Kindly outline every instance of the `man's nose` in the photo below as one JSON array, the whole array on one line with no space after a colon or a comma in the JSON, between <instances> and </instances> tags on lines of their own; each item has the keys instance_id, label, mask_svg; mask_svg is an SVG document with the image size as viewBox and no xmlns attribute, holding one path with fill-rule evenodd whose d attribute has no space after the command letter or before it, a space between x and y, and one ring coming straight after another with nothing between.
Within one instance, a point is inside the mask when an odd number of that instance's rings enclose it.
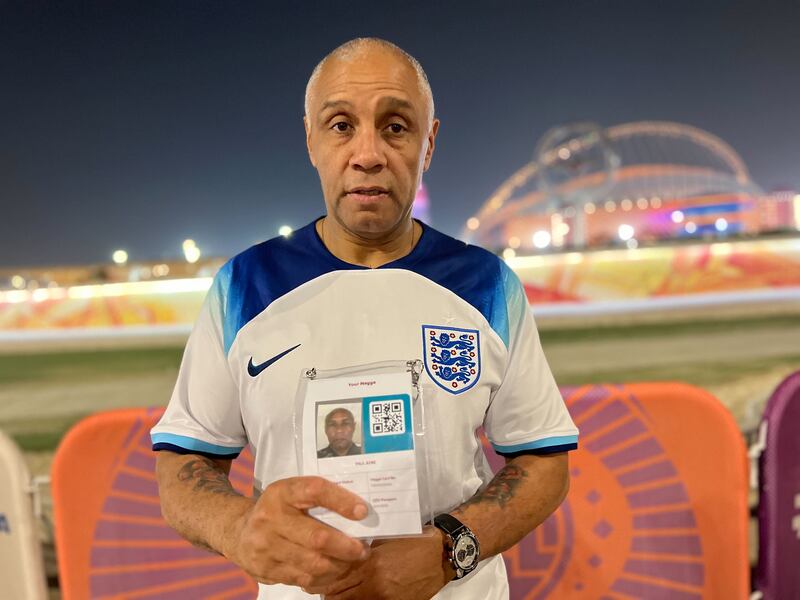
<instances>
[{"instance_id":1,"label":"man's nose","mask_svg":"<svg viewBox=\"0 0 800 600\"><path fill-rule=\"evenodd\" d=\"M350 161L350 166L358 170L372 172L381 170L386 164L386 158L383 147L384 143L379 132L373 129L367 128L357 132L353 141L353 152Z\"/></svg>"}]
</instances>

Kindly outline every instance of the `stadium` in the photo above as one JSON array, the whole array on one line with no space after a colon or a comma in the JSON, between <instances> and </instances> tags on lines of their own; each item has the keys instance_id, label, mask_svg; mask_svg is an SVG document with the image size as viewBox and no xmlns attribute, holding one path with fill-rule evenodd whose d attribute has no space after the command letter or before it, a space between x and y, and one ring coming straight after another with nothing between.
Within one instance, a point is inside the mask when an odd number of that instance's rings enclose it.
<instances>
[{"instance_id":1,"label":"stadium","mask_svg":"<svg viewBox=\"0 0 800 600\"><path fill-rule=\"evenodd\" d=\"M507 178L467 222L461 237L498 252L520 277L540 329L542 345L583 440L573 463L571 495L555 515L505 556L514 598L591 598L601 588L614 598L733 598L774 584L765 570L787 563L757 548L748 529L788 549L786 499L796 493L787 474L800 454L770 449L797 442L791 426L799 407L800 196L788 191L767 193L753 180L735 150L711 133L678 123L640 122L603 128L585 123L554 128L532 148L533 159ZM9 548L0 537L0 554L33 584L30 597L38 599L46 575L52 597L93 597L252 598L253 582L229 563L192 548L165 526L158 508L147 432L169 398L186 338L223 257L206 257L187 239L184 259L162 262L127 261L82 267L3 270L0 274L0 424L0 474L13 482L10 500L0 506L6 522L24 523L22 543ZM232 481L245 494L252 486L252 455L246 452L233 464ZM495 470L500 467L498 456L486 452ZM750 443L750 481L744 435ZM87 503L85 487L97 492ZM729 457L721 468L717 456Z\"/></svg>"}]
</instances>

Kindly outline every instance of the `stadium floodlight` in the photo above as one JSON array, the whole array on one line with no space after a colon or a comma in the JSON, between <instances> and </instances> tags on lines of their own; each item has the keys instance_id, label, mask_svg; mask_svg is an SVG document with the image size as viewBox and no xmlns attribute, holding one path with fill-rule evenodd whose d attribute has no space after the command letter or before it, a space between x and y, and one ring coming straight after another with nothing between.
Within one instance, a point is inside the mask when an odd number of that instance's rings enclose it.
<instances>
[{"instance_id":1,"label":"stadium floodlight","mask_svg":"<svg viewBox=\"0 0 800 600\"><path fill-rule=\"evenodd\" d=\"M128 259L128 253L122 249L117 249L112 254L112 259L115 264L119 265L123 265L127 263Z\"/></svg>"},{"instance_id":2,"label":"stadium floodlight","mask_svg":"<svg viewBox=\"0 0 800 600\"><path fill-rule=\"evenodd\" d=\"M631 225L627 224L621 224L618 229L618 235L621 241L629 241L634 237L635 233L634 229Z\"/></svg>"},{"instance_id":3,"label":"stadium floodlight","mask_svg":"<svg viewBox=\"0 0 800 600\"><path fill-rule=\"evenodd\" d=\"M287 225L282 225L279 229L278 231L279 235L284 236L282 237L287 237L293 232L293 228L291 226Z\"/></svg>"},{"instance_id":4,"label":"stadium floodlight","mask_svg":"<svg viewBox=\"0 0 800 600\"><path fill-rule=\"evenodd\" d=\"M550 245L551 241L551 234L544 230L539 230L533 234L532 239L534 246L538 249L542 249L546 248Z\"/></svg>"},{"instance_id":5,"label":"stadium floodlight","mask_svg":"<svg viewBox=\"0 0 800 600\"><path fill-rule=\"evenodd\" d=\"M26 285L26 279L20 275L14 275L11 279L11 284L13 288L18 289L24 289Z\"/></svg>"},{"instance_id":6,"label":"stadium floodlight","mask_svg":"<svg viewBox=\"0 0 800 600\"><path fill-rule=\"evenodd\" d=\"M724 218L718 218L715 222L715 229L719 232L725 232L728 228L728 223L726 219Z\"/></svg>"},{"instance_id":7,"label":"stadium floodlight","mask_svg":"<svg viewBox=\"0 0 800 600\"><path fill-rule=\"evenodd\" d=\"M683 222L685 217L683 212L679 210L676 210L671 213L671 220L675 223L681 223Z\"/></svg>"},{"instance_id":8,"label":"stadium floodlight","mask_svg":"<svg viewBox=\"0 0 800 600\"><path fill-rule=\"evenodd\" d=\"M690 234L694 234L697 230L697 226L694 222L690 221L686 223L685 227L685 231Z\"/></svg>"}]
</instances>

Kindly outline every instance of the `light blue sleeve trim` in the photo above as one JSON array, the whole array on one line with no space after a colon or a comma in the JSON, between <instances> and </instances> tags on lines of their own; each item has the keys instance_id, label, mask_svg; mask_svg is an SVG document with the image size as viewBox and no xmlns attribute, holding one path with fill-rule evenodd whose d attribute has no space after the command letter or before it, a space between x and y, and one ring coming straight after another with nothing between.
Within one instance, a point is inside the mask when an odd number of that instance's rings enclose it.
<instances>
[{"instance_id":1,"label":"light blue sleeve trim","mask_svg":"<svg viewBox=\"0 0 800 600\"><path fill-rule=\"evenodd\" d=\"M185 436L167 433L156 433L151 435L152 444L166 443L183 448L187 450L192 450L206 452L214 454L232 454L241 452L244 447L227 447L213 444Z\"/></svg>"},{"instance_id":2,"label":"light blue sleeve trim","mask_svg":"<svg viewBox=\"0 0 800 600\"><path fill-rule=\"evenodd\" d=\"M523 286L515 273L502 260L498 259L500 263L500 271L494 294L490 324L508 349L511 340L515 338L528 306Z\"/></svg>"},{"instance_id":3,"label":"light blue sleeve trim","mask_svg":"<svg viewBox=\"0 0 800 600\"><path fill-rule=\"evenodd\" d=\"M512 445L500 445L492 443L493 448L498 452L509 453L518 452L528 450L534 450L554 446L558 446L572 444L577 444L578 440L578 435L570 435L568 436L558 436L546 438L535 441Z\"/></svg>"}]
</instances>

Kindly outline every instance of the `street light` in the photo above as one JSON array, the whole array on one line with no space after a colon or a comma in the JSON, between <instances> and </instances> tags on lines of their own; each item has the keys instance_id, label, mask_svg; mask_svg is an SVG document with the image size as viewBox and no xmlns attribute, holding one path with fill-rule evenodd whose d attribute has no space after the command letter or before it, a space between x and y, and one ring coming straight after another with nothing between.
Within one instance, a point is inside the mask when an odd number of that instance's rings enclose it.
<instances>
[{"instance_id":1,"label":"street light","mask_svg":"<svg viewBox=\"0 0 800 600\"><path fill-rule=\"evenodd\" d=\"M128 259L128 253L122 249L117 249L112 254L112 259L115 264L119 265L123 265L127 263Z\"/></svg>"}]
</instances>

